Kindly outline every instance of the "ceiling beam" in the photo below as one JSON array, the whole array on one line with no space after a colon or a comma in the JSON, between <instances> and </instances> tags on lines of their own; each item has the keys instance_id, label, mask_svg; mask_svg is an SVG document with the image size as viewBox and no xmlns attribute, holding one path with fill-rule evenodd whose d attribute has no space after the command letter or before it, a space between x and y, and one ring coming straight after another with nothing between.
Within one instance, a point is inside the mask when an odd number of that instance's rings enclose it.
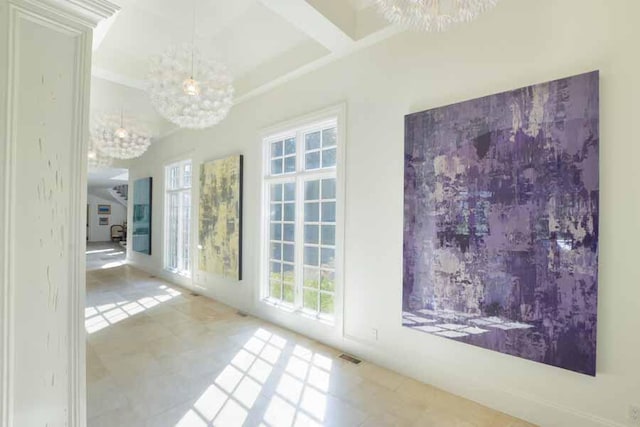
<instances>
[{"instance_id":1,"label":"ceiling beam","mask_svg":"<svg viewBox=\"0 0 640 427\"><path fill-rule=\"evenodd\" d=\"M264 5L279 15L308 36L332 52L338 52L346 49L352 45L354 41L348 34L348 32L339 27L334 21L330 19L319 10L306 1L302 0L258 0ZM346 1L343 1L344 7L349 8Z\"/></svg>"}]
</instances>

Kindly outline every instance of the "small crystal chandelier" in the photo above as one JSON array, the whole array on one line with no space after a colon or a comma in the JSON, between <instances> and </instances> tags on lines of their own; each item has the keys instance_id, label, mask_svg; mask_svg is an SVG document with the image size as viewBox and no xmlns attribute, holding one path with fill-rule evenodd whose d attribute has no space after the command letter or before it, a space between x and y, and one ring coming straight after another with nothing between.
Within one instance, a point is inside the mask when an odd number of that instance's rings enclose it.
<instances>
[{"instance_id":1,"label":"small crystal chandelier","mask_svg":"<svg viewBox=\"0 0 640 427\"><path fill-rule=\"evenodd\" d=\"M130 159L139 157L147 150L151 143L151 136L146 130L138 128L130 123L125 123L123 111L118 120L112 116L106 116L96 120L91 130L92 143L100 154L113 158L122 159Z\"/></svg>"},{"instance_id":2,"label":"small crystal chandelier","mask_svg":"<svg viewBox=\"0 0 640 427\"><path fill-rule=\"evenodd\" d=\"M499 0L374 0L380 12L389 22L411 29L425 31L445 31L452 25L471 21L475 19L482 13L495 6Z\"/></svg>"},{"instance_id":3,"label":"small crystal chandelier","mask_svg":"<svg viewBox=\"0 0 640 427\"><path fill-rule=\"evenodd\" d=\"M153 58L149 76L149 92L152 104L161 115L181 128L202 129L216 125L226 117L233 104L233 97L234 91L232 79L226 67L221 63L206 59L198 52L195 46L195 8L194 6L193 33L192 43L178 47L170 45L160 57Z\"/></svg>"}]
</instances>

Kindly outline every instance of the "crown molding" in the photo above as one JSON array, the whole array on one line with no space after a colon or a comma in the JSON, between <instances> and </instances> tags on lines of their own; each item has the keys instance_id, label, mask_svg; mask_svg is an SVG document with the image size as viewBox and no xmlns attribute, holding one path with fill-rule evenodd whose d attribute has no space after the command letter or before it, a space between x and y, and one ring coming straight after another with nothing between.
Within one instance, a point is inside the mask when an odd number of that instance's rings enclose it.
<instances>
[{"instance_id":1,"label":"crown molding","mask_svg":"<svg viewBox=\"0 0 640 427\"><path fill-rule=\"evenodd\" d=\"M110 17L120 10L119 6L107 0L9 0L9 3L19 6L32 6L46 11L50 14L64 17L84 26L94 27L101 21Z\"/></svg>"}]
</instances>

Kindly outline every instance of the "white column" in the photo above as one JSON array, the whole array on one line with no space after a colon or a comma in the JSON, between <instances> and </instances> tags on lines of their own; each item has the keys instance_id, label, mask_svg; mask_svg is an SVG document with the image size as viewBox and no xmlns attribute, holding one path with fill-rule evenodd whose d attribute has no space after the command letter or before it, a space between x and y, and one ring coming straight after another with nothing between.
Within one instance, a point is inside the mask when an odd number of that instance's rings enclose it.
<instances>
[{"instance_id":1,"label":"white column","mask_svg":"<svg viewBox=\"0 0 640 427\"><path fill-rule=\"evenodd\" d=\"M86 198L86 154L87 148L92 28L101 20L115 13L117 7L104 0L0 0L0 339L0 427L62 426L81 427L86 425L84 311L85 276L84 261Z\"/></svg>"}]
</instances>

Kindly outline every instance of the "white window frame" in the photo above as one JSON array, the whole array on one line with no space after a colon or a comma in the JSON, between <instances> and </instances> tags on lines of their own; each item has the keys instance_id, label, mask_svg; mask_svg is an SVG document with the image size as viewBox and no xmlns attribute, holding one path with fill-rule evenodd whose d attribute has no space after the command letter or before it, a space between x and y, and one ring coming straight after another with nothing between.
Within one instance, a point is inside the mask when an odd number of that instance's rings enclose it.
<instances>
[{"instance_id":1,"label":"white window frame","mask_svg":"<svg viewBox=\"0 0 640 427\"><path fill-rule=\"evenodd\" d=\"M163 256L163 266L166 271L188 278L192 277L193 255L192 233L193 213L193 189L194 171L193 162L190 158L169 163L164 165L164 219L163 242L164 247ZM182 194L187 192L190 194L190 202L188 227L189 245L189 261L186 269L174 268L169 266L169 247L168 240L170 235L169 224L170 215L169 212L170 194L179 194L179 213L182 209ZM184 229L185 218L180 212L178 215L178 240L177 244L178 252L177 254L179 266L183 264L181 248L184 246L184 233L180 231ZM177 166L180 170L178 180L179 184L177 188L171 189L168 184L169 170ZM184 168L186 164L191 164L191 183L188 187L184 186Z\"/></svg>"},{"instance_id":2,"label":"white window frame","mask_svg":"<svg viewBox=\"0 0 640 427\"><path fill-rule=\"evenodd\" d=\"M262 202L260 208L262 217L261 242L259 300L264 304L309 318L312 318L333 326L339 326L342 322L344 287L344 260L345 176L344 172L346 139L345 134L345 105L340 105L265 129L261 132L262 156ZM332 316L320 313L312 314L303 309L303 284L302 280L304 268L304 219L303 198L305 181L332 177L336 178L336 209L334 311ZM293 305L270 297L270 185L292 181L292 176L297 184L296 190L295 249L295 264L294 269L296 280L295 287L296 291ZM331 126L336 126L336 168L304 171L305 151L301 151L298 142L306 133ZM291 137L296 137L296 170L294 174L271 175L271 143Z\"/></svg>"}]
</instances>

